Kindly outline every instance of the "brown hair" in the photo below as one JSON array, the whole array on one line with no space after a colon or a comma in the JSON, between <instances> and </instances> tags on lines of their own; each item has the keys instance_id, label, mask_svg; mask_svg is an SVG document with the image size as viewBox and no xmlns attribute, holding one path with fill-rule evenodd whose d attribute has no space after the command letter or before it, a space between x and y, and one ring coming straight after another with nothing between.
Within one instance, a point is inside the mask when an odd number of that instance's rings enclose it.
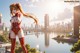
<instances>
[{"instance_id":1,"label":"brown hair","mask_svg":"<svg viewBox=\"0 0 80 53\"><path fill-rule=\"evenodd\" d=\"M32 15L28 13L24 13L24 12L20 3L14 3L10 5L10 11L11 15L13 15L12 11L14 7L15 10L20 10L20 12L24 15L22 16L33 18L37 24L37 18Z\"/></svg>"},{"instance_id":2,"label":"brown hair","mask_svg":"<svg viewBox=\"0 0 80 53\"><path fill-rule=\"evenodd\" d=\"M10 13L13 14L12 11L15 6L15 4L11 4L10 7Z\"/></svg>"},{"instance_id":3,"label":"brown hair","mask_svg":"<svg viewBox=\"0 0 80 53\"><path fill-rule=\"evenodd\" d=\"M12 9L13 11L13 8L17 10L21 10L19 11L24 15L22 16L26 16L26 14L24 13L20 3L14 3L10 5L10 12L13 16Z\"/></svg>"}]
</instances>

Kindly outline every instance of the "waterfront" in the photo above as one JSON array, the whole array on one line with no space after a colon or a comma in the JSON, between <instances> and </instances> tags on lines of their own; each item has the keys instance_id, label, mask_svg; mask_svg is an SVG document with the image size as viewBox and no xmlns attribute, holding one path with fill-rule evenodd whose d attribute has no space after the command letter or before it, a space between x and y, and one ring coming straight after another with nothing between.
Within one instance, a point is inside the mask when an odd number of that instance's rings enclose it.
<instances>
[{"instance_id":1,"label":"waterfront","mask_svg":"<svg viewBox=\"0 0 80 53\"><path fill-rule=\"evenodd\" d=\"M39 49L39 50L43 52L44 51L47 53L71 53L70 50L72 46L72 44L66 43L60 43L56 41L53 39L51 39L59 34L55 33L35 33L31 34L29 36L29 34L25 36L25 43L31 44L29 45L33 48L37 48L38 45ZM18 39L17 38L17 40L18 40Z\"/></svg>"}]
</instances>

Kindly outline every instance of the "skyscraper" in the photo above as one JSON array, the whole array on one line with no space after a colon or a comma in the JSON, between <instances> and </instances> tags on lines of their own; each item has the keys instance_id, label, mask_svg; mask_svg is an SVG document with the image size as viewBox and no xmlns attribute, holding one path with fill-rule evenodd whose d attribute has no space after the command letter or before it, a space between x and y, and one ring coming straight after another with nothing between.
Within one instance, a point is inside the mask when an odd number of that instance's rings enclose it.
<instances>
[{"instance_id":1,"label":"skyscraper","mask_svg":"<svg viewBox=\"0 0 80 53\"><path fill-rule=\"evenodd\" d=\"M0 25L2 22L2 14L0 14Z\"/></svg>"},{"instance_id":2,"label":"skyscraper","mask_svg":"<svg viewBox=\"0 0 80 53\"><path fill-rule=\"evenodd\" d=\"M2 14L0 12L0 30L3 30L2 18Z\"/></svg>"},{"instance_id":3,"label":"skyscraper","mask_svg":"<svg viewBox=\"0 0 80 53\"><path fill-rule=\"evenodd\" d=\"M0 31L4 31L5 29L5 23L2 22L2 14L0 12Z\"/></svg>"},{"instance_id":4,"label":"skyscraper","mask_svg":"<svg viewBox=\"0 0 80 53\"><path fill-rule=\"evenodd\" d=\"M79 32L80 20L80 5L75 7L74 8L74 34L76 38L79 38Z\"/></svg>"},{"instance_id":5,"label":"skyscraper","mask_svg":"<svg viewBox=\"0 0 80 53\"><path fill-rule=\"evenodd\" d=\"M49 26L49 15L47 14L45 14L44 19L44 26L46 30Z\"/></svg>"}]
</instances>

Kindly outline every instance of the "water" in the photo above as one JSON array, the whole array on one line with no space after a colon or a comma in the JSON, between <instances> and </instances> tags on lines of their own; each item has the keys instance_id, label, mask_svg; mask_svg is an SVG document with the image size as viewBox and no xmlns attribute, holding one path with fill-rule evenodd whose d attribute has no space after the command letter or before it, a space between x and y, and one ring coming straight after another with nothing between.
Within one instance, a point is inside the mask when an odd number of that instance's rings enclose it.
<instances>
[{"instance_id":1,"label":"water","mask_svg":"<svg viewBox=\"0 0 80 53\"><path fill-rule=\"evenodd\" d=\"M39 50L42 51L42 52L45 51L46 53L71 53L70 50L71 49L72 45L67 43L59 43L53 39L51 39L57 35L57 33L51 33L49 34L49 33L40 33L38 34L38 33L35 33L35 34L30 34L30 35L27 35L25 36L25 43L28 43L32 48L37 48L37 46L39 47ZM38 46L39 45L39 46Z\"/></svg>"},{"instance_id":2,"label":"water","mask_svg":"<svg viewBox=\"0 0 80 53\"><path fill-rule=\"evenodd\" d=\"M7 50L3 47L1 48L0 49L0 53L5 53L6 51Z\"/></svg>"}]
</instances>

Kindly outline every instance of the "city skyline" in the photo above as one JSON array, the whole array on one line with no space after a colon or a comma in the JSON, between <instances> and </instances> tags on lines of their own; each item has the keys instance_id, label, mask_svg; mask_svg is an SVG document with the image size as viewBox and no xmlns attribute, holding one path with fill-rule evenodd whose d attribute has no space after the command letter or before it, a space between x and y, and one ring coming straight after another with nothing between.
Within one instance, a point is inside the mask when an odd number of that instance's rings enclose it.
<instances>
[{"instance_id":1,"label":"city skyline","mask_svg":"<svg viewBox=\"0 0 80 53\"><path fill-rule=\"evenodd\" d=\"M0 3L0 8L1 6L0 13L2 14L2 18L3 22L7 25L5 26L10 26L10 13L9 6L10 4L18 2L21 3L22 7L25 12L26 14L26 12L31 13L33 13L35 16L36 14L36 16L39 20L39 24L42 25L44 25L44 15L47 14L49 15L49 20L50 18L49 22L50 20L50 25L57 21L62 21L66 22L71 20L72 19L72 15L73 9L72 11L74 4L65 3L64 0L55 0L57 1L49 0L22 0L24 1L16 0L9 0L5 2L5 0L2 0ZM31 19L29 19L23 18L22 21L23 19L22 23L28 25L29 24L33 24L34 21ZM65 9L67 11L65 14ZM68 15L70 16L67 16Z\"/></svg>"}]
</instances>

